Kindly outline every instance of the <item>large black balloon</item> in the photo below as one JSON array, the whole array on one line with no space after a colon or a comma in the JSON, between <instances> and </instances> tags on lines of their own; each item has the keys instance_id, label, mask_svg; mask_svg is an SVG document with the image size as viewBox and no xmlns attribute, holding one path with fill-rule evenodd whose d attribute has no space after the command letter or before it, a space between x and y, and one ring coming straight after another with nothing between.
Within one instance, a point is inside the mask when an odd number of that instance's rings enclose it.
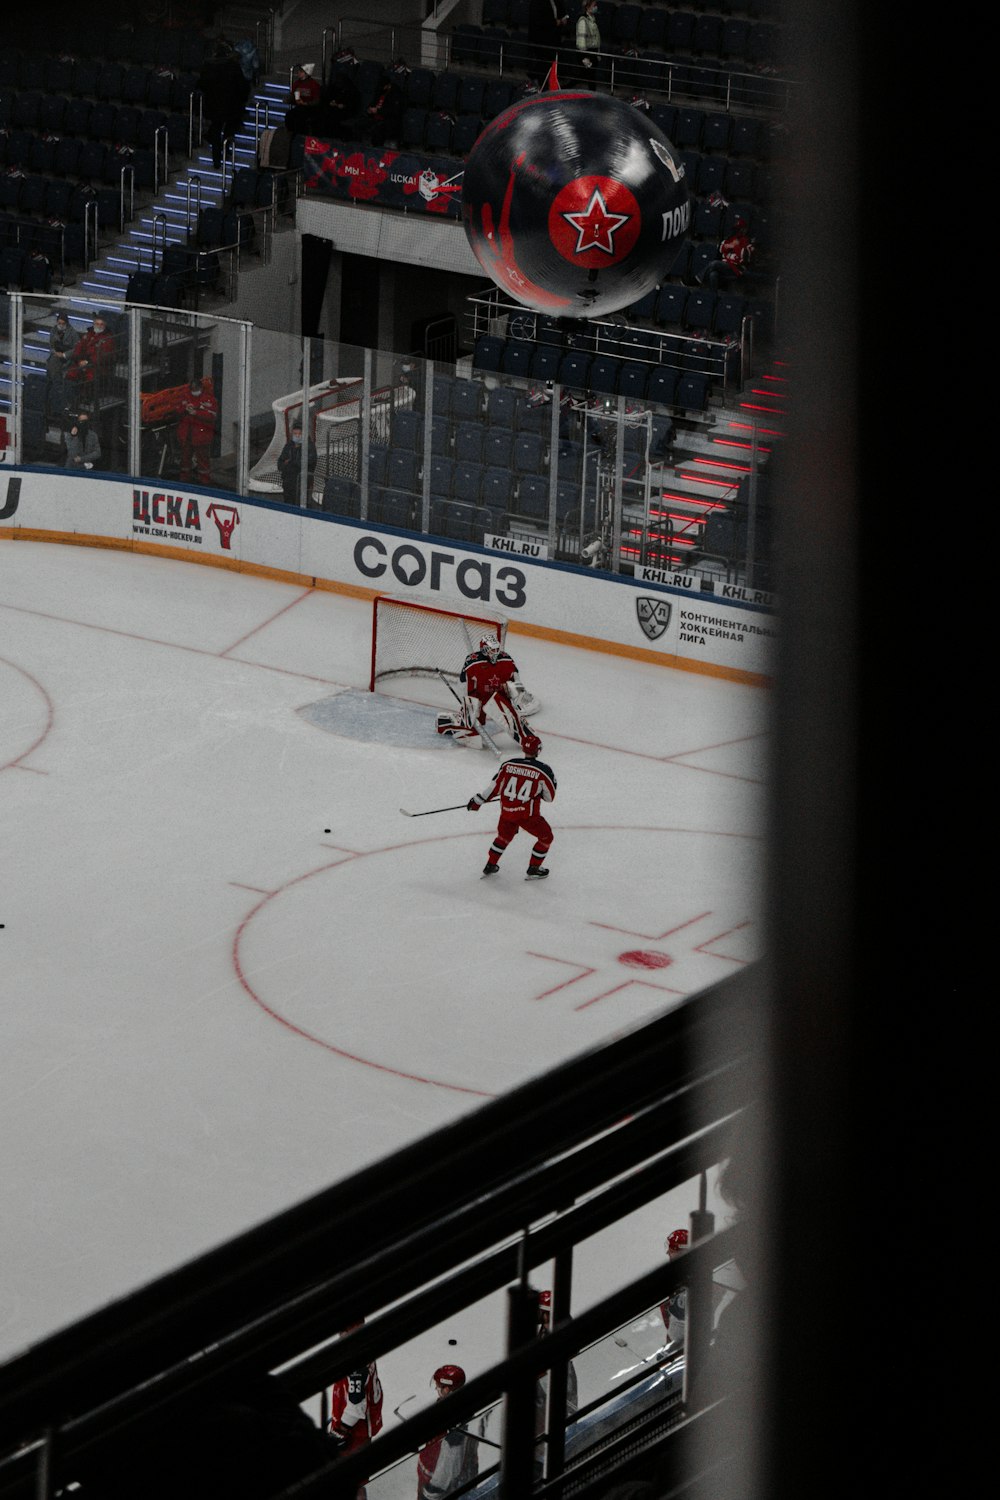
<instances>
[{"instance_id":1,"label":"large black balloon","mask_svg":"<svg viewBox=\"0 0 1000 1500\"><path fill-rule=\"evenodd\" d=\"M598 317L637 301L669 272L690 222L690 202L679 155L663 133L646 115L612 96L560 89L512 105L486 126L467 157L462 188L462 219L471 247L486 274L516 301L537 311L564 317Z\"/></svg>"}]
</instances>

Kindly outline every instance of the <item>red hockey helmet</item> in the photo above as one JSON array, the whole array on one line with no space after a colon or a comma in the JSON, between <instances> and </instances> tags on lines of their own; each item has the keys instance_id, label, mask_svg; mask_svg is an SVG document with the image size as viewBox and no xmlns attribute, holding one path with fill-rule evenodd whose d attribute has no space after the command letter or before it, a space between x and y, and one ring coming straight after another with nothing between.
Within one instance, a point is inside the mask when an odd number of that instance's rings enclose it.
<instances>
[{"instance_id":1,"label":"red hockey helmet","mask_svg":"<svg viewBox=\"0 0 1000 1500\"><path fill-rule=\"evenodd\" d=\"M446 1364L436 1369L432 1377L435 1385L449 1390L458 1389L466 1383L466 1374L461 1367L451 1364Z\"/></svg>"},{"instance_id":2,"label":"red hockey helmet","mask_svg":"<svg viewBox=\"0 0 1000 1500\"><path fill-rule=\"evenodd\" d=\"M532 733L526 733L523 737L521 743L521 747L525 755L532 758L536 757L540 752L542 747L541 742L538 736Z\"/></svg>"},{"instance_id":3,"label":"red hockey helmet","mask_svg":"<svg viewBox=\"0 0 1000 1500\"><path fill-rule=\"evenodd\" d=\"M670 1233L665 1242L665 1249L668 1255L674 1254L688 1245L689 1239L689 1235L686 1229L681 1228Z\"/></svg>"},{"instance_id":4,"label":"red hockey helmet","mask_svg":"<svg viewBox=\"0 0 1000 1500\"><path fill-rule=\"evenodd\" d=\"M489 659L492 663L496 661L501 651L501 646L497 637L493 635L484 635L480 641L480 649Z\"/></svg>"}]
</instances>

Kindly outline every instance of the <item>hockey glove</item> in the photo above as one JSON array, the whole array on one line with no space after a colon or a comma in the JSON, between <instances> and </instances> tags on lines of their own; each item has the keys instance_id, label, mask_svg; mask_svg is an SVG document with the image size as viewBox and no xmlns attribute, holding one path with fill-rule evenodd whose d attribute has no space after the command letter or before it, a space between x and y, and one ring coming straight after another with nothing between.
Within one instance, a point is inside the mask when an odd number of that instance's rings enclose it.
<instances>
[{"instance_id":1,"label":"hockey glove","mask_svg":"<svg viewBox=\"0 0 1000 1500\"><path fill-rule=\"evenodd\" d=\"M474 797L468 801L467 810L474 812L478 811L481 805Z\"/></svg>"}]
</instances>

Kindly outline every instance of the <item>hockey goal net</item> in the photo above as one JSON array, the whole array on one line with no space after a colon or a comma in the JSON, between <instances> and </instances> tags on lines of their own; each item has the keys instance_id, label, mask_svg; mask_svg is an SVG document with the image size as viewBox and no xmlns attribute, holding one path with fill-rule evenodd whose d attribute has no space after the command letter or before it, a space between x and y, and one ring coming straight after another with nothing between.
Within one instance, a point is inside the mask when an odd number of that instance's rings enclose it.
<instances>
[{"instance_id":1,"label":"hockey goal net","mask_svg":"<svg viewBox=\"0 0 1000 1500\"><path fill-rule=\"evenodd\" d=\"M437 677L439 673L456 682L467 655L477 649L482 635L493 634L504 644L508 622L498 613L463 610L459 604L445 606L439 602L427 603L388 596L376 596L373 603L372 648L370 690L375 691L379 683L388 678L402 676Z\"/></svg>"}]
</instances>

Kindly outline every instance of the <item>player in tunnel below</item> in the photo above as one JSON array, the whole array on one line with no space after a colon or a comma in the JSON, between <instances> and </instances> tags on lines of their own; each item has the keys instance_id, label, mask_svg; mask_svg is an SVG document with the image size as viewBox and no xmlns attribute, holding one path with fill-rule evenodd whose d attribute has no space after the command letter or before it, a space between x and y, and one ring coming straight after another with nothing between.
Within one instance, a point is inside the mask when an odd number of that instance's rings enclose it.
<instances>
[{"instance_id":1,"label":"player in tunnel below","mask_svg":"<svg viewBox=\"0 0 1000 1500\"><path fill-rule=\"evenodd\" d=\"M486 723L486 710L490 706L517 744L521 744L531 731L525 715L533 711L536 701L522 684L513 658L503 649L495 636L486 635L481 638L478 649L467 656L460 674L465 693L460 714L440 713L437 720L438 733L449 735L467 748L483 748L478 726Z\"/></svg>"},{"instance_id":2,"label":"player in tunnel below","mask_svg":"<svg viewBox=\"0 0 1000 1500\"><path fill-rule=\"evenodd\" d=\"M542 742L528 730L522 743L523 755L503 760L489 788L472 796L467 805L468 811L476 811L487 802L499 800L501 809L496 835L490 849L483 876L497 875L499 861L505 849L522 829L535 838L525 878L542 879L549 876L544 861L554 839L554 832L541 812L541 802L555 800L556 779L551 767L538 759Z\"/></svg>"}]
</instances>

